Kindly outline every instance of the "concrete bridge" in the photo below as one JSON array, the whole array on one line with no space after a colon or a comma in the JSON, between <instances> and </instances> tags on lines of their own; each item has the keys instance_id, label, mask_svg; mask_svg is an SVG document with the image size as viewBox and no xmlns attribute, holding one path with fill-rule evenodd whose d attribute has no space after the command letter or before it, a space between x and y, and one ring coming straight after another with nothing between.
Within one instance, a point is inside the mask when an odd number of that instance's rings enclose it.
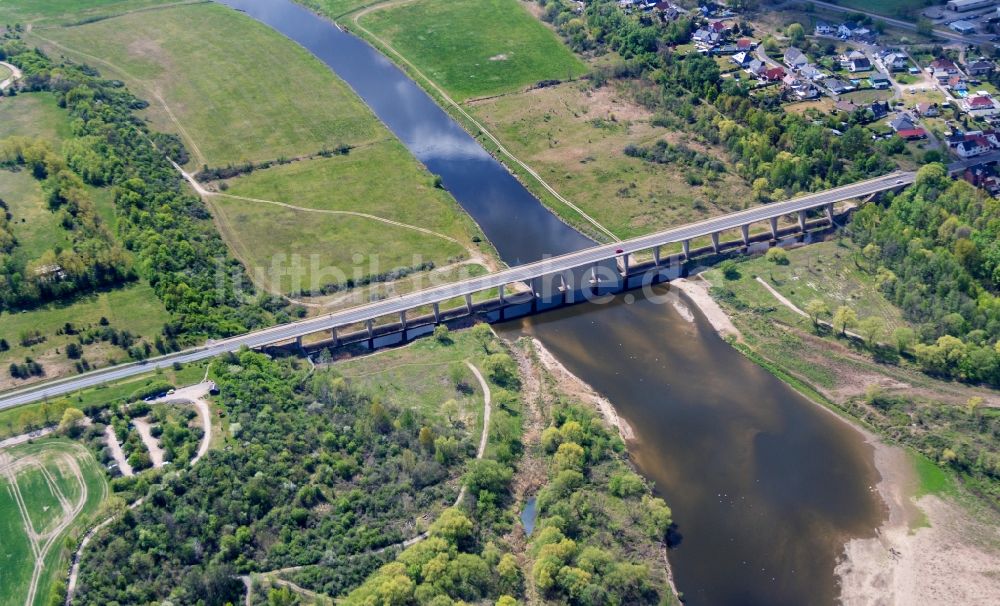
<instances>
[{"instance_id":1,"label":"concrete bridge","mask_svg":"<svg viewBox=\"0 0 1000 606\"><path fill-rule=\"evenodd\" d=\"M280 343L295 342L301 346L303 337L324 332L336 345L342 337L338 330L360 326L361 339L373 347L380 331L374 326L377 318L391 317L403 340L417 333L416 313L423 312L420 327L424 333L445 318L474 313L473 295L496 291L494 309L502 311L509 306L525 305L529 308L526 313L577 301L581 294L617 292L669 274L664 269L663 246L680 244L684 261L691 257L693 240L708 237L713 252L733 246L748 246L752 240L751 225L762 223L767 227L763 240L777 239L781 234L805 232L810 223L809 214L820 214L819 224L832 224L835 203L867 197L913 184L916 172L895 172L881 177L781 202L763 205L616 243L596 246L522 265L487 275L422 290L321 316L269 328L141 362L120 365L11 392L0 398L0 409L53 397L179 363L195 362L246 347L259 348ZM639 276L629 266L636 253L651 253L654 272L645 271ZM729 230L739 230L739 240L724 242L721 236ZM779 220L788 215L795 218L792 228L780 228ZM441 310L444 303L458 300L458 309ZM510 286L527 285L516 293L508 293Z\"/></svg>"}]
</instances>

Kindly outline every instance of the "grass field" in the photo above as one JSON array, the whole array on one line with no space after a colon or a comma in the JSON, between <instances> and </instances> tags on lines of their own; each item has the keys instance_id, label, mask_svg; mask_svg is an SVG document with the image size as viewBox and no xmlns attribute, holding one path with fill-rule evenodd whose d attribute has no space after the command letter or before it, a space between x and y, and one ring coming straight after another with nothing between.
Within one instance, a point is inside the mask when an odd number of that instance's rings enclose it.
<instances>
[{"instance_id":1,"label":"grass field","mask_svg":"<svg viewBox=\"0 0 1000 606\"><path fill-rule=\"evenodd\" d=\"M16 172L0 171L0 198L5 201L12 216L11 226L18 243L12 251L14 259L21 263L36 259L46 251L57 247L68 248L71 243L68 232L62 227L58 215L50 211L43 197L43 193L40 183L27 171Z\"/></svg>"},{"instance_id":2,"label":"grass field","mask_svg":"<svg viewBox=\"0 0 1000 606\"><path fill-rule=\"evenodd\" d=\"M57 142L70 135L70 126L68 116L58 107L55 95L51 93L22 93L14 97L0 97L0 139L12 136L26 136L45 140L58 147ZM0 75L0 81L4 76Z\"/></svg>"},{"instance_id":3,"label":"grass field","mask_svg":"<svg viewBox=\"0 0 1000 606\"><path fill-rule=\"evenodd\" d=\"M188 145L194 167L223 165L244 160L258 161L309 154L341 144L358 145L385 137L385 132L361 101L316 58L272 29L215 2L135 13L74 27L45 29L28 38L56 42L49 48L92 64L107 76L121 78L139 95L151 101L147 113L157 130L180 133Z\"/></svg>"},{"instance_id":4,"label":"grass field","mask_svg":"<svg viewBox=\"0 0 1000 606\"><path fill-rule=\"evenodd\" d=\"M59 438L19 446L0 452L0 504L0 561L4 562L0 578L0 606L17 606L49 603L49 595L53 582L65 575L69 554L65 541L67 536L78 536L85 527L94 521L108 495L108 488L103 471L91 454L79 444Z\"/></svg>"},{"instance_id":5,"label":"grass field","mask_svg":"<svg viewBox=\"0 0 1000 606\"><path fill-rule=\"evenodd\" d=\"M373 355L335 363L331 368L345 377L349 382L374 396L403 408L411 407L439 422L449 422L441 404L453 398L458 404L458 414L451 418L450 423L461 419L472 436L479 436L482 430L483 394L475 377L465 364L465 359L471 362L485 374L482 363L486 353L468 329L450 332L452 344L442 344L432 338L420 339L405 347L381 351ZM459 392L451 376L452 372L458 373L469 390ZM500 351L494 344L492 352Z\"/></svg>"},{"instance_id":6,"label":"grass field","mask_svg":"<svg viewBox=\"0 0 1000 606\"><path fill-rule=\"evenodd\" d=\"M587 68L546 27L532 16L515 0L418 0L375 10L360 17L360 24L390 44L458 101L522 89L541 80L571 78L583 74Z\"/></svg>"},{"instance_id":7,"label":"grass field","mask_svg":"<svg viewBox=\"0 0 1000 606\"><path fill-rule=\"evenodd\" d=\"M0 5L0 23L22 23L42 21L49 22L74 22L98 16L139 9L162 4L168 0L4 0Z\"/></svg>"},{"instance_id":8,"label":"grass field","mask_svg":"<svg viewBox=\"0 0 1000 606\"><path fill-rule=\"evenodd\" d=\"M574 83L565 84L468 104L469 110L503 141L512 152L530 165L559 192L621 238L630 237L741 208L750 200L749 189L739 177L725 174L717 181L694 187L685 179L685 168L676 164L658 164L625 155L624 150L628 144L648 146L662 139L674 144L682 144L716 158L726 159L725 151L700 144L687 135L650 125L652 114L628 100L628 93L608 87L593 90ZM569 207L544 197L532 180L528 186L568 222L581 226L583 219Z\"/></svg>"},{"instance_id":9,"label":"grass field","mask_svg":"<svg viewBox=\"0 0 1000 606\"><path fill-rule=\"evenodd\" d=\"M739 264L740 278L736 280L724 280L718 268L707 273L712 282L729 288L750 305L760 307L770 306L783 307L754 277L760 277L801 309L812 299L823 299L831 313L843 304L854 309L859 319L874 316L884 320L889 331L897 327L907 325L899 309L885 298L875 285L875 276L855 263L859 256L857 249L847 241L842 245L834 240L797 248L788 252L789 265L777 265L760 256ZM810 323L809 319L783 314L783 319L806 329Z\"/></svg>"},{"instance_id":10,"label":"grass field","mask_svg":"<svg viewBox=\"0 0 1000 606\"><path fill-rule=\"evenodd\" d=\"M359 270L363 275L380 273L400 266L408 267L429 261L440 267L476 248L471 238L478 228L445 191L434 187L432 175L415 161L396 139L386 139L343 155L286 164L229 180L227 194L277 202L308 209L362 213L434 232L429 233L357 216L313 213L261 203L216 196L212 201L222 219L220 223L242 258L252 266L270 267L275 255L303 255L307 268L304 287L312 283L313 276L330 267L350 278ZM291 278L283 279L268 270L267 284L282 292L293 292ZM311 254L319 255L317 269L308 268ZM373 167L395 166L373 178ZM356 255L364 256L359 265Z\"/></svg>"},{"instance_id":11,"label":"grass field","mask_svg":"<svg viewBox=\"0 0 1000 606\"><path fill-rule=\"evenodd\" d=\"M12 75L12 71L7 67L3 65L0 65L0 82L4 81Z\"/></svg>"},{"instance_id":12,"label":"grass field","mask_svg":"<svg viewBox=\"0 0 1000 606\"><path fill-rule=\"evenodd\" d=\"M65 347L75 336L55 334L69 321L78 329L84 329L90 326L97 326L101 317L108 318L110 327L120 330L127 330L152 342L169 319L169 315L149 285L143 281L120 289L84 295L67 304L53 304L22 313L0 312L0 336L8 341L11 350L0 353L0 389L8 389L27 382L13 380L7 372L7 366L14 361L21 362L27 355L44 365L48 379L74 373L73 363L64 353ZM99 341L83 347L85 358L93 365L101 366L114 359L120 362L128 358L126 353L120 348ZM20 342L20 335L28 329L37 329L46 339L42 342L25 348Z\"/></svg>"},{"instance_id":13,"label":"grass field","mask_svg":"<svg viewBox=\"0 0 1000 606\"><path fill-rule=\"evenodd\" d=\"M331 19L336 20L343 16L362 8L375 5L380 3L384 0L300 0L299 3L307 6Z\"/></svg>"}]
</instances>

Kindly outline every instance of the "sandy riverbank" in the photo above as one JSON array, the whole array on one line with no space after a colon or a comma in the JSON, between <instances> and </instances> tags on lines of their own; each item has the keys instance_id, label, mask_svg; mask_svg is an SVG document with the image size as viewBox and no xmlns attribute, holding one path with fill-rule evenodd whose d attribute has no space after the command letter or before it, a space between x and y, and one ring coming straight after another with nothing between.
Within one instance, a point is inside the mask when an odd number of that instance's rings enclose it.
<instances>
[{"instance_id":1,"label":"sandy riverbank","mask_svg":"<svg viewBox=\"0 0 1000 606\"><path fill-rule=\"evenodd\" d=\"M627 422L619 416L612 403L597 392L588 384L564 367L560 361L537 339L533 338L532 341L539 360L548 373L554 377L559 385L559 389L565 393L574 395L593 405L611 426L616 428L621 438L627 441L635 439L634 432Z\"/></svg>"},{"instance_id":2,"label":"sandy riverbank","mask_svg":"<svg viewBox=\"0 0 1000 606\"><path fill-rule=\"evenodd\" d=\"M957 503L934 495L925 495L917 499L918 480L912 456L902 448L886 444L876 435L843 417L835 415L864 435L874 452L874 462L881 478L876 488L887 509L887 518L871 538L851 539L845 546L843 555L835 571L841 587L841 602L846 606L910 606L915 604L954 605L983 605L1000 603L1000 530L993 512L985 513L992 521L983 521ZM708 293L708 282L699 279L671 281L698 307L720 335L739 333L728 316Z\"/></svg>"},{"instance_id":3,"label":"sandy riverbank","mask_svg":"<svg viewBox=\"0 0 1000 606\"><path fill-rule=\"evenodd\" d=\"M835 570L841 585L841 601L846 606L907 606L915 604L954 605L979 605L996 604L1000 595L1000 529L994 524L982 521L958 504L931 494L915 499L917 480L911 456L901 448L887 445L866 432L866 437L875 449L875 462L881 478L877 488L888 509L888 518L872 538L851 540L845 546L844 556Z\"/></svg>"},{"instance_id":4,"label":"sandy riverbank","mask_svg":"<svg viewBox=\"0 0 1000 606\"><path fill-rule=\"evenodd\" d=\"M708 290L712 284L701 278L688 279L681 278L670 281L670 286L685 294L690 300L702 313L719 335L723 337L730 336L740 338L741 334L727 314L710 295Z\"/></svg>"}]
</instances>

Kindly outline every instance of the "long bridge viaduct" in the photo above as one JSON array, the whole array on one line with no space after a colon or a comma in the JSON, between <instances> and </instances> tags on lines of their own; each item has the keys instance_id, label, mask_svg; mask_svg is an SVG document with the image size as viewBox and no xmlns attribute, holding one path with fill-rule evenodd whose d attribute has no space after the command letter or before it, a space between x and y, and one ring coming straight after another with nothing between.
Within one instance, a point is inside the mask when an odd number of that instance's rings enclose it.
<instances>
[{"instance_id":1,"label":"long bridge viaduct","mask_svg":"<svg viewBox=\"0 0 1000 606\"><path fill-rule=\"evenodd\" d=\"M324 315L256 331L141 362L125 364L14 391L0 397L0 409L49 398L179 363L196 362L245 347L256 348L295 341L301 346L303 337L323 332L336 344L343 342L348 327L361 327L349 337L372 348L381 334L394 333L396 342L430 331L434 325L446 319L479 311L496 311L501 318L505 309L521 306L522 314L583 300L582 295L615 292L666 279L671 259L660 254L664 247L680 245L685 261L693 256L692 241L710 238L710 252L736 246L747 246L759 237L751 235L751 225L763 223L770 229L763 234L763 240L776 240L782 234L805 232L811 225L831 225L835 203L864 198L913 184L916 172L895 172L877 178L776 203L767 204L611 244L604 244L522 265L494 273L421 290ZM653 258L640 273L629 262L641 253ZM487 304L473 302L473 295L496 291L496 298ZM739 229L740 241L722 242L723 233ZM781 226L778 221L787 216L795 217L791 228ZM376 326L376 320L389 316L394 326ZM457 301L457 309L442 309L442 305ZM811 222L810 214L821 216Z\"/></svg>"}]
</instances>

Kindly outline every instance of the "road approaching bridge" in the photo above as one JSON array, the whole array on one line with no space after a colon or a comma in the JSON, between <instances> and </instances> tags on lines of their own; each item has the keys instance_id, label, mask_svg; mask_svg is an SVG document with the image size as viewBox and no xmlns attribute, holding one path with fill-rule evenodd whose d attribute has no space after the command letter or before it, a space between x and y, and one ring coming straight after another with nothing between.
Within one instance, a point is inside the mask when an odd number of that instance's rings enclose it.
<instances>
[{"instance_id":1,"label":"road approaching bridge","mask_svg":"<svg viewBox=\"0 0 1000 606\"><path fill-rule=\"evenodd\" d=\"M10 392L0 397L0 409L64 395L80 389L122 379L179 363L196 362L245 347L257 348L298 339L310 334L334 331L338 328L365 323L371 336L373 319L396 315L405 329L407 311L433 306L435 319L439 320L439 303L463 297L471 312L473 294L497 289L503 302L504 287L519 283L528 284L535 293L537 279L593 268L595 278L600 265L617 259L627 271L629 255L650 250L659 265L661 246L680 243L686 257L690 254L690 242L696 238L711 237L714 249L719 250L721 232L740 229L744 243L749 243L749 225L768 221L773 237L778 237L778 220L787 215L797 216L800 230L806 230L806 212L822 210L832 222L834 204L904 187L914 183L916 172L895 172L881 177L781 202L764 205L612 244L600 245L522 265L483 276L418 291L321 316L268 328L140 362L119 365Z\"/></svg>"}]
</instances>

